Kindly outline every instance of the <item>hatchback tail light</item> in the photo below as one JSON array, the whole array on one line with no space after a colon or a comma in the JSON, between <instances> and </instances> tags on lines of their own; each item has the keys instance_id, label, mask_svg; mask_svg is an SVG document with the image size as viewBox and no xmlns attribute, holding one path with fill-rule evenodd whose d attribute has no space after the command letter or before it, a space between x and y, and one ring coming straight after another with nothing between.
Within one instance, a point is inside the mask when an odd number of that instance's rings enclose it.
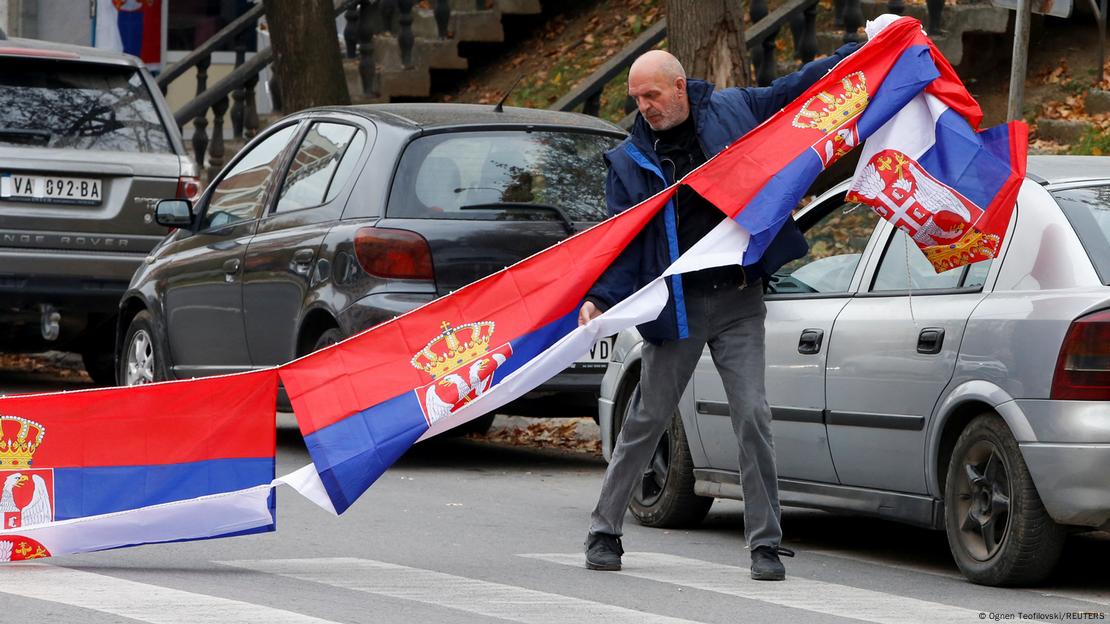
<instances>
[{"instance_id":1,"label":"hatchback tail light","mask_svg":"<svg viewBox=\"0 0 1110 624\"><path fill-rule=\"evenodd\" d=\"M1110 400L1110 310L1104 310L1079 318L1072 322L1066 334L1059 354L1052 385L1051 398L1077 400Z\"/></svg>"},{"instance_id":2,"label":"hatchback tail light","mask_svg":"<svg viewBox=\"0 0 1110 624\"><path fill-rule=\"evenodd\" d=\"M176 198L181 199L195 200L200 191L200 178L193 176L183 176L179 178L177 187Z\"/></svg>"},{"instance_id":3,"label":"hatchback tail light","mask_svg":"<svg viewBox=\"0 0 1110 624\"><path fill-rule=\"evenodd\" d=\"M434 279L430 246L421 235L408 230L365 227L358 230L355 237L355 253L361 267L368 273L380 277L400 279Z\"/></svg>"}]
</instances>

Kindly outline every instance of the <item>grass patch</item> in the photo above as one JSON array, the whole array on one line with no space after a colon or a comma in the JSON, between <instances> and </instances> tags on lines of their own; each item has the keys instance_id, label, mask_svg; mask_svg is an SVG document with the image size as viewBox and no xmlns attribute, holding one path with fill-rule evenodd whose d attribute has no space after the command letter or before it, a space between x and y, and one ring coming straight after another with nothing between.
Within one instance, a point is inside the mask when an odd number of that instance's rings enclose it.
<instances>
[{"instance_id":1,"label":"grass patch","mask_svg":"<svg viewBox=\"0 0 1110 624\"><path fill-rule=\"evenodd\" d=\"M1072 145L1068 153L1075 155L1094 155L1099 156L1106 155L1110 155L1110 131L1101 131L1097 129L1092 129L1083 135L1079 141Z\"/></svg>"}]
</instances>

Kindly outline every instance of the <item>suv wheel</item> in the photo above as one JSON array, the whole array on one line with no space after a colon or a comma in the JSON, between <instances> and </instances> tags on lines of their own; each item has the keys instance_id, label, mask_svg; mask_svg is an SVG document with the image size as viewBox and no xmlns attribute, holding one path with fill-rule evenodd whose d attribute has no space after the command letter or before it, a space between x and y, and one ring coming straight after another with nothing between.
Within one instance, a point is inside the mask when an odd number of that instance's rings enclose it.
<instances>
[{"instance_id":1,"label":"suv wheel","mask_svg":"<svg viewBox=\"0 0 1110 624\"><path fill-rule=\"evenodd\" d=\"M706 516L713 502L713 498L702 497L694 493L694 483L693 466L689 448L680 414L676 410L649 463L634 489L629 508L638 521L645 526L661 528L678 528L696 525ZM640 389L638 383L621 410L621 424L630 416L632 411L639 402Z\"/></svg>"},{"instance_id":2,"label":"suv wheel","mask_svg":"<svg viewBox=\"0 0 1110 624\"><path fill-rule=\"evenodd\" d=\"M971 582L994 586L1027 585L1044 580L1051 572L1062 552L1066 530L1052 520L1043 506L1016 442L1002 418L993 414L985 414L974 419L957 440L948 468L945 492L946 531L950 548L960 570Z\"/></svg>"},{"instance_id":3,"label":"suv wheel","mask_svg":"<svg viewBox=\"0 0 1110 624\"><path fill-rule=\"evenodd\" d=\"M132 320L128 328L119 360L119 370L118 379L122 386L130 386L151 383L165 380L163 357L158 348L154 336L153 324L149 312L144 310L138 313Z\"/></svg>"}]
</instances>

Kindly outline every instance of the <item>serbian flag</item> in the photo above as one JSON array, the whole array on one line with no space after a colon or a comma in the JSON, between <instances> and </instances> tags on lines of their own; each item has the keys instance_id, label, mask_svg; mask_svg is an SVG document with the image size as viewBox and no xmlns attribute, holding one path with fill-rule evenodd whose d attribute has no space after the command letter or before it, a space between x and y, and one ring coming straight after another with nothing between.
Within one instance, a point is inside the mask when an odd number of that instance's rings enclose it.
<instances>
[{"instance_id":1,"label":"serbian flag","mask_svg":"<svg viewBox=\"0 0 1110 624\"><path fill-rule=\"evenodd\" d=\"M657 317L668 298L664 276L757 259L818 174L881 127L942 74L917 20L907 18L897 21L840 64L799 99L679 182L690 186L730 216L657 279L586 326L577 328L577 312L587 291L655 213L670 201L674 187L607 221L511 267L334 346L281 367L280 374L315 466L315 474L304 474L301 491L335 513L343 513L412 443L488 412L531 389L569 365L598 338Z\"/></svg>"},{"instance_id":2,"label":"serbian flag","mask_svg":"<svg viewBox=\"0 0 1110 624\"><path fill-rule=\"evenodd\" d=\"M94 43L95 47L110 49L139 57L148 67L157 68L161 66L162 58L163 24L162 16L163 0L97 0Z\"/></svg>"},{"instance_id":3,"label":"serbian flag","mask_svg":"<svg viewBox=\"0 0 1110 624\"><path fill-rule=\"evenodd\" d=\"M938 273L996 257L1009 224L1020 186L1025 176L1028 132L1025 122L1017 121L982 131L976 129L983 114L946 61L932 48L942 74L926 91L916 96L866 142L847 199L867 205L912 238Z\"/></svg>"},{"instance_id":4,"label":"serbian flag","mask_svg":"<svg viewBox=\"0 0 1110 624\"><path fill-rule=\"evenodd\" d=\"M148 543L219 537L274 530L275 512L271 486L274 477L276 369L261 372L142 386L61 393L0 397L0 561L14 561Z\"/></svg>"}]
</instances>

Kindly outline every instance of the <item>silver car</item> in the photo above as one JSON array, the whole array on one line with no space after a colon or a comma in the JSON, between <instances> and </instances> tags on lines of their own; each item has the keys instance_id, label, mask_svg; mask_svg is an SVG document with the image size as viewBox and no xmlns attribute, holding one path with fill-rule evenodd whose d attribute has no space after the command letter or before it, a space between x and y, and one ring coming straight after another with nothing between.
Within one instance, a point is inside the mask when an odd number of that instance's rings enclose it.
<instances>
[{"instance_id":1,"label":"silver car","mask_svg":"<svg viewBox=\"0 0 1110 624\"><path fill-rule=\"evenodd\" d=\"M1047 578L1058 559L1067 532L1110 527L1110 157L1032 157L1000 258L937 274L904 234L866 208L844 202L845 182L795 215L812 248L807 256L784 267L767 285L767 391L771 405L782 502L787 505L863 514L945 531L958 568L973 582L994 585L1032 584ZM716 497L742 499L736 440L730 422L723 385L707 349L629 508L642 524L663 527L697 524ZM604 455L609 457L639 378L642 340L634 330L619 336L602 386L599 413Z\"/></svg>"}]
</instances>

